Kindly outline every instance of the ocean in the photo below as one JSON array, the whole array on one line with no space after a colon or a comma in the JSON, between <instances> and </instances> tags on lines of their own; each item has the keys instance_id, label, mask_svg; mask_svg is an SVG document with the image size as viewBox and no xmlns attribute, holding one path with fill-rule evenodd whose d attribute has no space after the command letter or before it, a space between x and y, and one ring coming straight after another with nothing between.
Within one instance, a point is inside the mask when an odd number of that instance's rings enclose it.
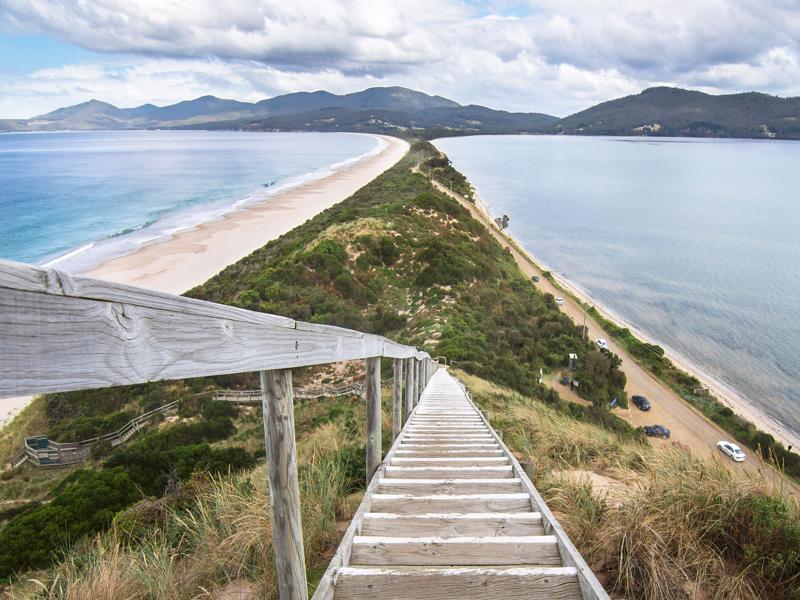
<instances>
[{"instance_id":1,"label":"ocean","mask_svg":"<svg viewBox=\"0 0 800 600\"><path fill-rule=\"evenodd\" d=\"M271 133L184 131L101 131L91 132L0 134L0 258L51 266L73 272L84 271L109 258L129 253L143 244L168 237L172 233L214 219L247 203L268 201L277 191L322 177L362 157L379 151L385 142L372 136L341 133Z\"/></svg>"},{"instance_id":2,"label":"ocean","mask_svg":"<svg viewBox=\"0 0 800 600\"><path fill-rule=\"evenodd\" d=\"M434 142L470 180L493 216L510 215L509 232L538 260L614 316L748 402L800 436L800 157L800 142L742 140L547 136L479 136L441 139Z\"/></svg>"}]
</instances>

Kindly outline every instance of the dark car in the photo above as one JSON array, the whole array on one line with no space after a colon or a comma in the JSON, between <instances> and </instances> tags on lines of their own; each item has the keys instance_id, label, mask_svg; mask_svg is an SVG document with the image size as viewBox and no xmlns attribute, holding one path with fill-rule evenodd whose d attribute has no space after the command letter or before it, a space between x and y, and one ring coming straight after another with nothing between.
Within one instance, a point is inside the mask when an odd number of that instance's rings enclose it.
<instances>
[{"instance_id":1,"label":"dark car","mask_svg":"<svg viewBox=\"0 0 800 600\"><path fill-rule=\"evenodd\" d=\"M643 428L646 435L652 437L658 437L664 439L670 439L670 430L665 427L661 425L648 425Z\"/></svg>"},{"instance_id":2,"label":"dark car","mask_svg":"<svg viewBox=\"0 0 800 600\"><path fill-rule=\"evenodd\" d=\"M539 282L540 279L539 276L534 275L533 277L532 275L532 281L535 283Z\"/></svg>"},{"instance_id":3,"label":"dark car","mask_svg":"<svg viewBox=\"0 0 800 600\"><path fill-rule=\"evenodd\" d=\"M633 395L632 400L633 404L643 411L649 411L651 407L650 403L644 396L638 395Z\"/></svg>"}]
</instances>

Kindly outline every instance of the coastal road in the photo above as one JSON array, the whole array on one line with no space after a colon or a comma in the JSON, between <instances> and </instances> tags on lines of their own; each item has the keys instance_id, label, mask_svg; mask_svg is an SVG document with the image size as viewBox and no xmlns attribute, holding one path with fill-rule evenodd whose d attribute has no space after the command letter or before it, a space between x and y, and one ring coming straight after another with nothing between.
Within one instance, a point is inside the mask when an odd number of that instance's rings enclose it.
<instances>
[{"instance_id":1,"label":"coastal road","mask_svg":"<svg viewBox=\"0 0 800 600\"><path fill-rule=\"evenodd\" d=\"M626 390L629 398L633 395L643 395L650 400L652 408L647 412L640 411L634 407L616 410L617 414L634 426L661 424L672 431L672 440L650 440L655 445L678 443L687 448L695 455L719 460L733 471L745 471L754 475L762 474L770 482L785 489L790 488L796 496L800 496L800 486L780 475L776 470L761 461L747 449L748 459L743 463L735 463L721 454L716 445L719 440L731 440L733 437L687 403L673 391L654 377L631 358L597 322L593 320L573 298L544 278L542 270L528 254L521 251L514 240L500 231L492 219L478 204L471 202L437 182L431 182L440 191L454 198L482 223L503 246L509 248L511 254L523 273L529 277L536 275L540 277L540 282L536 284L540 291L564 298L564 304L559 308L577 324L586 323L590 339L604 338L608 341L609 349L622 359L621 369L627 377ZM563 394L563 387L556 383L552 387Z\"/></svg>"}]
</instances>

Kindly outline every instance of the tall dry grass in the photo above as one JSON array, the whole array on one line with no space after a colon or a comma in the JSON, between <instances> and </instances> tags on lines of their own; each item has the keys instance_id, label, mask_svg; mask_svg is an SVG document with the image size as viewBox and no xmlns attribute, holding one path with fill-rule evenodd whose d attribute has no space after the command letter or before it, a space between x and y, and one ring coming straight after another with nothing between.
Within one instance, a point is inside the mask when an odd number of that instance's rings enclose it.
<instances>
[{"instance_id":1,"label":"tall dry grass","mask_svg":"<svg viewBox=\"0 0 800 600\"><path fill-rule=\"evenodd\" d=\"M249 588L259 598L274 598L276 594L266 471L263 464L250 472L197 480L184 489L180 501L160 500L142 502L117 517L110 531L76 546L50 571L36 574L16 583L8 594L9 600L40 598L50 600L182 600L217 597L226 583L243 579L253 583ZM353 442L336 423L326 423L297 444L305 547L308 566L312 568L327 560L338 540L335 521L346 516L356 508L348 498Z\"/></svg>"}]
</instances>

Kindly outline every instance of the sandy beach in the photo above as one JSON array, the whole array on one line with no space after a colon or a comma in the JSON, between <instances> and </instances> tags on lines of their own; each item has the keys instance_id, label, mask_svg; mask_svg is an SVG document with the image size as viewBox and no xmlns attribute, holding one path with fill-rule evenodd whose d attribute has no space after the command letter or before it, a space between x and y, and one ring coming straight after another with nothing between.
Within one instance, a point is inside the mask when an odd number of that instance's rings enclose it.
<instances>
[{"instance_id":1,"label":"sandy beach","mask_svg":"<svg viewBox=\"0 0 800 600\"><path fill-rule=\"evenodd\" d=\"M143 246L133 253L106 261L84 274L91 277L143 287L169 293L182 293L206 281L226 267L348 197L392 166L406 154L410 144L396 137L373 135L384 142L385 147L378 153L345 166L326 177L306 183L277 194L260 203L240 208L219 219L173 235L168 239ZM0 430L32 400L29 396L4 400L0 405Z\"/></svg>"},{"instance_id":2,"label":"sandy beach","mask_svg":"<svg viewBox=\"0 0 800 600\"><path fill-rule=\"evenodd\" d=\"M287 190L259 203L229 213L222 218L176 234L168 239L143 246L133 253L104 262L86 273L90 277L134 285L169 293L182 293L206 281L226 267L328 208L345 199L397 162L407 152L408 143L397 138L375 135L387 144L382 152L347 166L326 177Z\"/></svg>"},{"instance_id":3,"label":"sandy beach","mask_svg":"<svg viewBox=\"0 0 800 600\"><path fill-rule=\"evenodd\" d=\"M441 191L455 197L478 219L482 221L502 244L509 247L515 260L525 274L541 276L537 286L541 291L563 297L565 302L561 309L577 323L582 323L585 317L590 339L605 337L610 349L622 359L622 369L627 377L626 389L629 396L636 394L644 395L652 401L652 410L646 413L630 408L619 411L619 416L636 426L660 422L673 432L671 441L653 440L654 444L678 443L705 457L722 457L715 445L721 439L731 439L731 435L712 422L638 364L589 316L584 317L584 309L571 296L596 307L607 319L620 323L619 319L599 306L568 281L556 277L559 287L553 285L541 275L545 270L536 258L514 239L497 228L485 202L476 193L476 202L472 203L434 182ZM699 369L688 367L686 361L668 352L667 356L679 366L697 377L710 391L735 412L771 434L786 446L798 447L800 440L745 400L704 374ZM723 458L724 463L733 468L740 468L752 473L761 471L777 485L782 485L785 481L774 477L774 470L762 471L760 461L746 448L749 459L745 463L735 464ZM563 391L561 386L553 384L559 392ZM638 336L642 333L631 328L634 334ZM623 322L622 326L630 326Z\"/></svg>"}]
</instances>

